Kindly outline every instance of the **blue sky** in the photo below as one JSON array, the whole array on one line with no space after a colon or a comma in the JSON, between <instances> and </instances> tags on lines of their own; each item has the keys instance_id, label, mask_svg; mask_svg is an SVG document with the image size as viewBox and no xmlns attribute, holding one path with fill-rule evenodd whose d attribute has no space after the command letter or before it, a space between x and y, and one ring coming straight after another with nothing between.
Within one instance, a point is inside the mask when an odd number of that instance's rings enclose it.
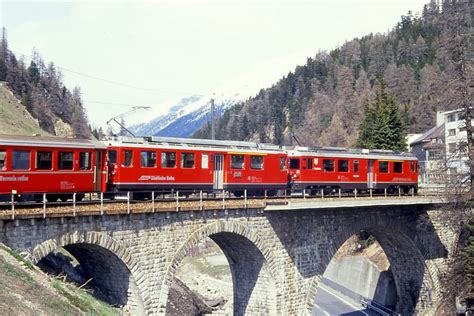
<instances>
[{"instance_id":1,"label":"blue sky","mask_svg":"<svg viewBox=\"0 0 474 316\"><path fill-rule=\"evenodd\" d=\"M177 100L191 94L206 95L222 87L257 86L263 88L268 87L299 64L303 64L308 56L313 56L320 50L330 50L350 39L372 33L385 32L392 28L408 10L420 13L426 0L339 0L285 1L256 0L186 1L182 0L166 1L14 1L0 0L0 25L7 27L10 49L28 60L34 47L47 62L51 61L61 68L66 85L71 88L77 85L82 89L84 102L90 119L95 125L103 125L107 119L127 110L131 105L146 105L154 107L154 113L163 112ZM90 77L99 78L123 84L119 85ZM130 120L143 120L143 114Z\"/></svg>"}]
</instances>

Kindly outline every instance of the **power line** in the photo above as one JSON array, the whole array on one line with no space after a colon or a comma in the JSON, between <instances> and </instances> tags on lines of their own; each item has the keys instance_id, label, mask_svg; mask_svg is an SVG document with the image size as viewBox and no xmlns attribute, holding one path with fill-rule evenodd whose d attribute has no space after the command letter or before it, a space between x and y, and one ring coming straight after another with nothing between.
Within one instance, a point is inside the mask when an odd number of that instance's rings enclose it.
<instances>
[{"instance_id":1,"label":"power line","mask_svg":"<svg viewBox=\"0 0 474 316\"><path fill-rule=\"evenodd\" d=\"M104 82L106 83L120 86L130 88L144 91L160 93L177 94L194 95L198 93L195 93L180 91L169 91L153 89L140 87L128 84L110 80L94 76L73 70L63 67L56 65L57 68L67 72L73 73L84 77Z\"/></svg>"},{"instance_id":2,"label":"power line","mask_svg":"<svg viewBox=\"0 0 474 316\"><path fill-rule=\"evenodd\" d=\"M130 107L134 105L132 104L116 103L110 102L94 101L85 100L82 102L87 103L99 104L108 105L125 106Z\"/></svg>"}]
</instances>

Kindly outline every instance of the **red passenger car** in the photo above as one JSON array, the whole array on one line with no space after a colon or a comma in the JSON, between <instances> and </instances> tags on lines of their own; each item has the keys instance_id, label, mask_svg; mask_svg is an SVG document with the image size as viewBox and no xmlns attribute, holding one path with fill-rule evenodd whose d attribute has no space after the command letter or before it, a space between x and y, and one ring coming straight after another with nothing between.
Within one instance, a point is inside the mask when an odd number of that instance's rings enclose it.
<instances>
[{"instance_id":1,"label":"red passenger car","mask_svg":"<svg viewBox=\"0 0 474 316\"><path fill-rule=\"evenodd\" d=\"M206 140L156 137L146 138L137 138L122 137L106 142L108 149L109 172L108 191L124 191L195 190L211 191L223 189L232 191L237 195L241 195L246 188L252 193L256 194L266 189L274 191L287 188L286 153L274 145L263 145L250 142Z\"/></svg>"},{"instance_id":2,"label":"red passenger car","mask_svg":"<svg viewBox=\"0 0 474 316\"><path fill-rule=\"evenodd\" d=\"M321 189L330 190L338 189L347 190L366 190L371 189L392 191L401 189L406 193L411 189L417 190L418 172L417 159L409 153L397 153L389 151L335 148L324 148L310 149L306 147L298 147L288 153L291 188L297 190L306 190L310 193L318 193Z\"/></svg>"},{"instance_id":3,"label":"red passenger car","mask_svg":"<svg viewBox=\"0 0 474 316\"><path fill-rule=\"evenodd\" d=\"M23 136L10 136L0 135L0 195L18 194L23 197L34 195L38 193L48 193L48 200L67 199L73 195L60 195L66 193L100 192L105 189L105 179L106 174L105 163L105 155L106 147L97 141L57 137ZM78 199L82 198L84 194L78 194Z\"/></svg>"}]
</instances>

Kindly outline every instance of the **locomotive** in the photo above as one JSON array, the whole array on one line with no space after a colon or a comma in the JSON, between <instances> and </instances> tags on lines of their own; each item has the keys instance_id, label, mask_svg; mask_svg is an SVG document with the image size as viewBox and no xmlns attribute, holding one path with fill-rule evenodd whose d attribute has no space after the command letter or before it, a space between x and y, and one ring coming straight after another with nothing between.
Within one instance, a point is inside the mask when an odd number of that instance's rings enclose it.
<instances>
[{"instance_id":1,"label":"locomotive","mask_svg":"<svg viewBox=\"0 0 474 316\"><path fill-rule=\"evenodd\" d=\"M417 191L418 168L417 161L412 154L360 149L292 147L288 148L275 145L250 142L176 138L166 137L115 137L102 141L67 138L34 136L16 136L0 135L0 196L7 197L17 195L24 199L41 200L46 193L48 201L67 200L74 194L77 200L83 199L85 193L106 193L110 198L121 192L130 192L145 198L150 191L172 192L180 190L184 192L226 190L238 197L246 193L250 195L274 195L286 190L316 194L322 190L327 194L340 190L401 190L406 193L410 190Z\"/></svg>"}]
</instances>

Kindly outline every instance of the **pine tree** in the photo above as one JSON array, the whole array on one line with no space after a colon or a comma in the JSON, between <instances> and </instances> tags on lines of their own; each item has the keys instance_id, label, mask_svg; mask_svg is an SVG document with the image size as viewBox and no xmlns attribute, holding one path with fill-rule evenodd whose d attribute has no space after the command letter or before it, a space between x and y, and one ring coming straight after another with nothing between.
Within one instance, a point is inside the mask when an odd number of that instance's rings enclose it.
<instances>
[{"instance_id":1,"label":"pine tree","mask_svg":"<svg viewBox=\"0 0 474 316\"><path fill-rule=\"evenodd\" d=\"M34 85L37 85L40 79L40 73L38 68L35 62L33 61L32 60L28 69L28 73L30 77L30 79Z\"/></svg>"},{"instance_id":2,"label":"pine tree","mask_svg":"<svg viewBox=\"0 0 474 316\"><path fill-rule=\"evenodd\" d=\"M0 81L5 81L7 76L7 70L6 65L4 60L0 55Z\"/></svg>"},{"instance_id":3,"label":"pine tree","mask_svg":"<svg viewBox=\"0 0 474 316\"><path fill-rule=\"evenodd\" d=\"M398 107L392 95L386 91L386 84L383 79L379 79L377 85L375 100L371 103L366 103L364 111L365 116L359 127L359 138L357 142L357 146L372 149L401 150L406 150L405 138L406 132L406 126L402 121Z\"/></svg>"}]
</instances>

